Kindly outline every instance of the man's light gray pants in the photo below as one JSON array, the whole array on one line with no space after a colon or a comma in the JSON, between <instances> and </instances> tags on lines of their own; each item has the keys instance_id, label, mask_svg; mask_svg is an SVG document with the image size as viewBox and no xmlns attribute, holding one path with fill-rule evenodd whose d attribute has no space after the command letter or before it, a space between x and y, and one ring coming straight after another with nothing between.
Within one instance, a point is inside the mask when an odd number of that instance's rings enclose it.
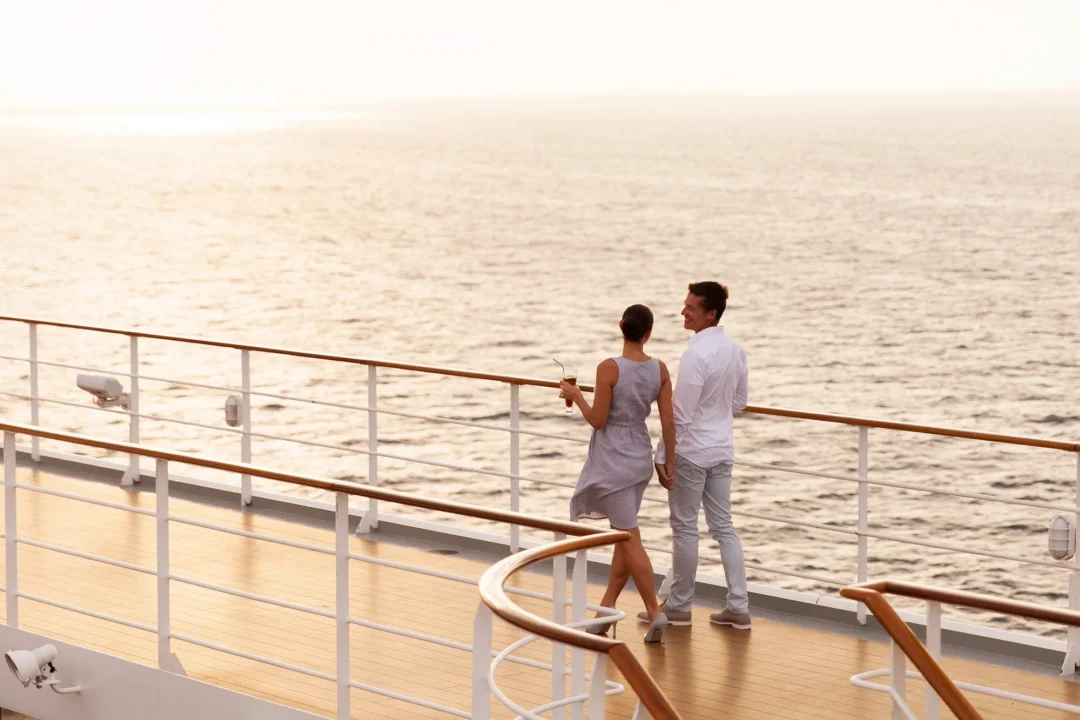
<instances>
[{"instance_id":1,"label":"man's light gray pants","mask_svg":"<svg viewBox=\"0 0 1080 720\"><path fill-rule=\"evenodd\" d=\"M692 606L699 553L698 512L703 503L710 535L719 543L728 589L727 606L734 613L748 613L747 583L742 546L731 520L730 499L732 463L724 462L710 468L703 468L676 454L673 489L669 493L670 520L673 548L673 580L666 604L673 611L689 611Z\"/></svg>"}]
</instances>

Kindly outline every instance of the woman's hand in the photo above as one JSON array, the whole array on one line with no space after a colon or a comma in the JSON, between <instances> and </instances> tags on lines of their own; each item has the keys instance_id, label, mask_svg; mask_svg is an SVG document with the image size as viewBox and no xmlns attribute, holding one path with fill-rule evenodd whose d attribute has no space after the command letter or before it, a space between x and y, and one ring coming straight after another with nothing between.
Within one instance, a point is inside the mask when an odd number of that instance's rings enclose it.
<instances>
[{"instance_id":1,"label":"woman's hand","mask_svg":"<svg viewBox=\"0 0 1080 720\"><path fill-rule=\"evenodd\" d=\"M580 388L564 380L560 384L561 391L559 397L566 400L570 400L573 404L577 404L583 397L583 394Z\"/></svg>"}]
</instances>

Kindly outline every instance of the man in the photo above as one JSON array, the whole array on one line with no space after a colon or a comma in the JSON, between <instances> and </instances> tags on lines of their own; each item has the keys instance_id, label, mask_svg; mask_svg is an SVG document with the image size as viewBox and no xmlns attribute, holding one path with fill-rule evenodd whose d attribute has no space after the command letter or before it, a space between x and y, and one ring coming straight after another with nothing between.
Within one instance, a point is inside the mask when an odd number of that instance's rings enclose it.
<instances>
[{"instance_id":1,"label":"man","mask_svg":"<svg viewBox=\"0 0 1080 720\"><path fill-rule=\"evenodd\" d=\"M751 627L743 551L730 517L730 495L733 460L733 414L747 407L748 373L745 351L717 325L727 306L728 289L715 281L690 284L683 311L684 327L695 333L680 361L673 402L676 437L673 473L662 441L654 458L661 483L668 489L673 550L673 580L669 596L660 608L672 625L689 625L698 563L698 512L703 502L710 535L719 543L728 589L726 609L710 616L711 622L747 631Z\"/></svg>"}]
</instances>

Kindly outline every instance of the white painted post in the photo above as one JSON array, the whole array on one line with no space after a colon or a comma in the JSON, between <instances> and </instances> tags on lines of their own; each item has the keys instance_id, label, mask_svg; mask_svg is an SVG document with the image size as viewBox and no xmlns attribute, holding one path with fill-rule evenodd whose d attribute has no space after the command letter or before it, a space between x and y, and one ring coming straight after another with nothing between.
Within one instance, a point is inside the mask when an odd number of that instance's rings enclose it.
<instances>
[{"instance_id":1,"label":"white painted post","mask_svg":"<svg viewBox=\"0 0 1080 720\"><path fill-rule=\"evenodd\" d=\"M605 691L606 669L608 657L606 653L597 653L594 666L589 692L589 720L605 720ZM575 706L580 709L580 703Z\"/></svg>"},{"instance_id":2,"label":"white painted post","mask_svg":"<svg viewBox=\"0 0 1080 720\"><path fill-rule=\"evenodd\" d=\"M251 409L250 352L245 349L241 351L242 391L241 420L243 433L241 437L241 462L250 464L252 457L251 447L252 435ZM241 494L242 506L250 505L252 501L252 480L250 474L241 474L242 490Z\"/></svg>"},{"instance_id":3,"label":"white painted post","mask_svg":"<svg viewBox=\"0 0 1080 720\"><path fill-rule=\"evenodd\" d=\"M858 490L858 571L857 581L862 584L868 580L868 539L865 534L868 530L868 504L869 500L868 487L868 429L865 425L859 428L858 465L858 477L859 481ZM857 621L864 626L867 622L867 609L865 604L860 602L857 606Z\"/></svg>"},{"instance_id":4,"label":"white painted post","mask_svg":"<svg viewBox=\"0 0 1080 720\"><path fill-rule=\"evenodd\" d=\"M639 700L636 705L632 720L649 720L650 716L648 711L643 702Z\"/></svg>"},{"instance_id":5,"label":"white painted post","mask_svg":"<svg viewBox=\"0 0 1080 720\"><path fill-rule=\"evenodd\" d=\"M5 547L6 557L5 580L6 610L6 624L13 628L19 628L18 615L17 525L17 499L16 495L17 465L15 433L5 432L3 441L4 453L5 515Z\"/></svg>"},{"instance_id":6,"label":"white painted post","mask_svg":"<svg viewBox=\"0 0 1080 720\"><path fill-rule=\"evenodd\" d=\"M336 645L337 663L337 720L349 720L351 716L350 703L351 696L350 631L349 549L349 495L338 491L336 499L336 621L337 641Z\"/></svg>"},{"instance_id":7,"label":"white painted post","mask_svg":"<svg viewBox=\"0 0 1080 720\"><path fill-rule=\"evenodd\" d=\"M129 417L129 443L138 444L140 435L139 368L138 337L130 334L130 384L128 413ZM139 456L132 454L129 458L129 466L121 481L121 486L130 486L141 479Z\"/></svg>"},{"instance_id":8,"label":"white painted post","mask_svg":"<svg viewBox=\"0 0 1080 720\"><path fill-rule=\"evenodd\" d=\"M156 511L157 565L158 640L159 669L167 669L171 667L170 588L169 513L169 488L168 461L160 459L156 461L155 489Z\"/></svg>"},{"instance_id":9,"label":"white painted post","mask_svg":"<svg viewBox=\"0 0 1080 720\"><path fill-rule=\"evenodd\" d=\"M553 558L553 621L557 624L566 625L566 555L560 555ZM552 702L566 698L566 691L565 644L552 642ZM552 710L552 720L565 720L565 707L560 707ZM563 533L554 533L554 541L558 542L567 539Z\"/></svg>"},{"instance_id":10,"label":"white painted post","mask_svg":"<svg viewBox=\"0 0 1080 720\"><path fill-rule=\"evenodd\" d=\"M31 425L39 426L39 399L38 376L39 369L38 362L38 348L37 331L38 327L36 323L29 323L30 386L31 406ZM31 440L31 457L34 462L40 462L40 437L34 436Z\"/></svg>"},{"instance_id":11,"label":"white painted post","mask_svg":"<svg viewBox=\"0 0 1080 720\"><path fill-rule=\"evenodd\" d=\"M586 615L587 591L587 551L581 550L576 553L573 574L572 619L575 622L584 620ZM583 648L571 648L571 696L578 696L584 694L585 690L586 660L586 652ZM572 714L573 720L584 720L584 708L582 703L575 703L572 707Z\"/></svg>"},{"instance_id":12,"label":"white painted post","mask_svg":"<svg viewBox=\"0 0 1080 720\"><path fill-rule=\"evenodd\" d=\"M378 423L377 400L377 367L369 364L368 369L368 462L369 486L378 487ZM378 499L368 498L368 505L357 531L358 535L378 528Z\"/></svg>"},{"instance_id":13,"label":"white painted post","mask_svg":"<svg viewBox=\"0 0 1080 720\"><path fill-rule=\"evenodd\" d=\"M492 626L493 614L483 601L479 601L474 621L472 676L472 700L471 717L475 720L486 720L490 719L491 695L488 679L492 658Z\"/></svg>"},{"instance_id":14,"label":"white painted post","mask_svg":"<svg viewBox=\"0 0 1080 720\"><path fill-rule=\"evenodd\" d=\"M941 632L942 610L940 602L927 602L927 641L926 646L931 656L936 660L940 660L941 652ZM939 720L940 714L940 699L930 684L926 683L925 693L926 703L926 720Z\"/></svg>"},{"instance_id":15,"label":"white painted post","mask_svg":"<svg viewBox=\"0 0 1080 720\"><path fill-rule=\"evenodd\" d=\"M1070 626L1067 631L1067 650L1061 673L1062 675L1073 674L1080 663L1080 629ZM1074 570L1069 575L1069 609L1075 611L1080 610L1080 572ZM1076 454L1077 461L1076 478L1074 499L1077 506L1080 507L1080 453ZM1076 514L1074 518L1074 527L1080 529L1080 514Z\"/></svg>"},{"instance_id":16,"label":"white painted post","mask_svg":"<svg viewBox=\"0 0 1080 720\"><path fill-rule=\"evenodd\" d=\"M898 696L906 703L906 657L902 649L896 641L891 640L891 684ZM907 720L902 707L896 703L894 698L892 716L893 720Z\"/></svg>"},{"instance_id":17,"label":"white painted post","mask_svg":"<svg viewBox=\"0 0 1080 720\"><path fill-rule=\"evenodd\" d=\"M510 384L510 464L511 510L515 512L520 511L520 485L518 476L520 472L519 435L520 418L519 405L519 386L515 384ZM510 552L515 553L520 550L520 529L518 525L510 525Z\"/></svg>"}]
</instances>

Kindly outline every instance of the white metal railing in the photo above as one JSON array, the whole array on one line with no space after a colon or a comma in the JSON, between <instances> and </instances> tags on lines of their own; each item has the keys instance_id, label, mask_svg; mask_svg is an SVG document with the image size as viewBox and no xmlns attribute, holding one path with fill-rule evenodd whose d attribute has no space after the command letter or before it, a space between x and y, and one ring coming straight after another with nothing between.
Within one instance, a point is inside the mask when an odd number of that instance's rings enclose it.
<instances>
[{"instance_id":1,"label":"white metal railing","mask_svg":"<svg viewBox=\"0 0 1080 720\"><path fill-rule=\"evenodd\" d=\"M368 457L368 483L375 488L379 483L379 459L383 459L509 479L509 509L520 509L521 483L572 489L574 485L520 474L520 436L525 435L583 444L589 439L520 427L520 386L525 385L553 387L558 384L532 379L247 344L15 317L0 317L29 326L29 357L0 355L1 360L30 363L30 395L0 390L1 395L30 401L32 425L38 422L40 403L50 403L128 416L130 440L138 443L140 418L233 434L241 436L241 462L251 462L251 438L273 440ZM808 469L739 461L741 467L858 484L858 510L853 527L848 528L772 514L733 510L732 515L858 538L858 547L854 577L857 582L869 581L869 539L1068 571L1069 607L1080 611L1080 565L871 530L869 487L887 487L945 496L1070 513L1080 527L1080 444L991 434L795 411L750 407L747 412L855 426L858 434L858 471L856 477ZM1076 459L1075 500L1072 505L1013 499L991 494L958 491L871 478L869 474L869 428L900 432L931 434L1044 448L1073 453ZM509 389L508 424L500 425L381 408L378 404L378 367L504 383ZM379 448L378 421L380 414L509 433L509 465L507 471L385 452ZM250 353L263 353L366 366L368 370L367 404L330 401L253 389ZM254 431L251 418L251 400L257 396L365 413L368 425L368 447L355 447ZM237 350L241 355L240 386L218 385L140 374L137 347L139 337ZM139 412L139 379L242 394L240 429ZM126 336L130 344L131 368L125 373L41 360L38 356L38 329L42 324ZM129 412L115 411L40 396L36 373L39 365L104 374L128 374L131 384ZM746 567L767 573L804 579L836 588L849 584L852 578L828 577L781 567L752 563ZM1070 627L1065 667L1080 661L1080 633ZM378 500L370 499L359 529L362 533L378 526ZM523 545L517 525L510 525L506 541L513 552ZM240 501L248 504L253 496L249 476L242 477ZM132 456L123 482L138 481L137 460ZM856 611L859 622L866 622L866 608L859 603ZM650 551L669 553L671 548L650 544ZM646 496L646 503L667 504L663 498ZM701 559L719 561L719 556L705 553ZM35 441L34 457L41 456Z\"/></svg>"},{"instance_id":2,"label":"white metal railing","mask_svg":"<svg viewBox=\"0 0 1080 720\"><path fill-rule=\"evenodd\" d=\"M563 708L590 703L590 717L603 717L603 697L624 691L623 685L606 679L603 660L598 659L591 674L586 671L585 650L572 647L570 668L566 667L566 645L555 643L550 664L513 654L541 637L533 633L497 653L492 646L492 613L480 602L472 645L351 615L349 567L354 560L464 584L479 586L479 579L352 552L350 548L350 494L398 503L554 531L555 542L567 538L565 533L605 535L589 526L453 503L307 476L293 475L255 466L2 422L5 508L4 540L6 557L4 584L8 626L19 628L19 599L24 599L157 635L159 668L175 672L183 669L170 644L175 640L335 683L337 688L337 718L350 718L350 689L358 689L462 718L489 718L491 691L510 708L519 708L495 683L494 674L502 663L510 662L552 673L552 702L533 710L520 709L524 718L551 710L560 718ZM169 462L177 462L325 489L335 495L335 546L330 548L171 514ZM335 607L331 611L241 590L175 573L170 566L170 527L173 522L335 557ZM178 583L336 621L336 672L331 674L234 648L171 630L171 584ZM156 459L154 511L17 482L16 432ZM349 630L353 625L473 654L472 666L483 670L473 681L474 698L468 711L351 679ZM18 495L19 491L42 494L155 518L157 545L156 567L147 567L19 536ZM157 625L151 626L20 590L18 554L19 544L156 577ZM580 552L572 575L572 620L566 621L566 557L554 557L552 595L521 588L505 588L513 594L552 602L554 620L561 625L576 628L623 619L624 613L588 603L585 552ZM588 695L578 692L591 677L593 689ZM565 678L571 679L572 697L564 697ZM585 620L586 609L601 613L599 618Z\"/></svg>"},{"instance_id":3,"label":"white metal railing","mask_svg":"<svg viewBox=\"0 0 1080 720\"><path fill-rule=\"evenodd\" d=\"M1080 706L967 682L953 681L941 667L942 604L947 604L996 610L1007 614L1075 626L1080 625L1080 613L1049 608L1029 603L908 583L886 580L843 588L842 592L846 597L860 598L870 605L876 617L891 637L890 667L859 673L851 677L852 684L861 688L887 693L891 699L893 720L917 720L906 699L907 679L912 678L925 680L925 720L939 720L943 699L956 717L964 720L981 720L981 715L960 691L964 690L1021 703L1058 711L1080 714ZM884 598L884 594L895 594L926 601L926 642L922 643ZM887 686L871 680L888 675L890 682ZM921 672L907 671L907 662L909 658Z\"/></svg>"}]
</instances>

